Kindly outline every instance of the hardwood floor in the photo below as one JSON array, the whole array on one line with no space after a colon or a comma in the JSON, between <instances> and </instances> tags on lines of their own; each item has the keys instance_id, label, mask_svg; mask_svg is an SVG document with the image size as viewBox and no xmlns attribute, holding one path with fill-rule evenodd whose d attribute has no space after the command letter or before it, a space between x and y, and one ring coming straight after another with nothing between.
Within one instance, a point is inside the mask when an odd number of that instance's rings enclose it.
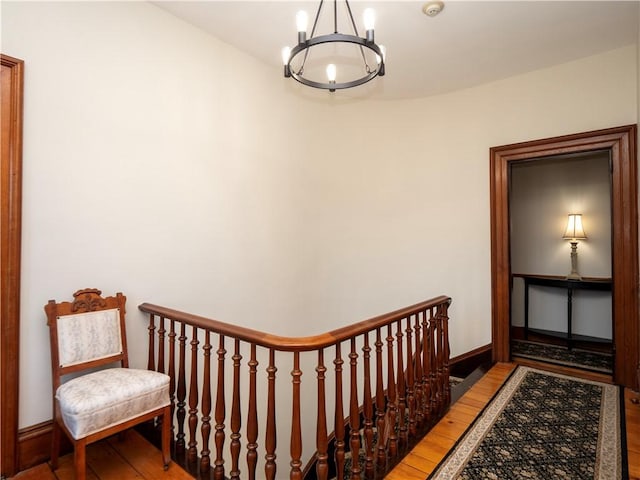
<instances>
[{"instance_id":1,"label":"hardwood floor","mask_svg":"<svg viewBox=\"0 0 640 480\"><path fill-rule=\"evenodd\" d=\"M476 383L453 405L448 413L414 449L386 476L386 480L425 480L489 401L515 367L515 363L501 363L492 367L490 371ZM113 437L89 446L87 452L88 471L87 480L143 479L150 480L192 480L191 476L176 465L172 463L167 471L163 471L160 452L149 444L137 432L130 430L123 441ZM639 396L626 389L625 394L625 403L628 457L630 480L640 480L640 404L631 401ZM46 463L20 473L13 478L17 480L73 480L73 456L69 454L60 458L60 466L54 474ZM592 380L607 381L607 377L599 374L586 374ZM560 368L553 369L565 373L576 374L576 371ZM540 363L532 366L541 367Z\"/></svg>"},{"instance_id":2,"label":"hardwood floor","mask_svg":"<svg viewBox=\"0 0 640 480\"><path fill-rule=\"evenodd\" d=\"M159 480L194 480L190 475L173 462L165 472L163 469L161 453L134 430L130 430L125 433L125 438L120 440L115 436L88 446L87 451L87 480L130 480L134 479ZM42 464L22 472L11 478L17 480L74 480L73 453L60 457L58 469L53 473L48 464Z\"/></svg>"},{"instance_id":3,"label":"hardwood floor","mask_svg":"<svg viewBox=\"0 0 640 480\"><path fill-rule=\"evenodd\" d=\"M453 404L447 414L402 461L386 476L384 480L425 480L436 467L504 382L516 365L515 363L499 363L492 367L490 371L467 391L457 402ZM639 396L626 389L625 394L625 405L629 480L640 480L640 404L631 401ZM611 381L609 376L598 374L581 375L579 371L560 367L548 369L600 381ZM527 362L527 364L540 368L546 368L536 362Z\"/></svg>"},{"instance_id":4,"label":"hardwood floor","mask_svg":"<svg viewBox=\"0 0 640 480\"><path fill-rule=\"evenodd\" d=\"M625 389L625 407L626 421L627 443L628 460L629 468L629 476L630 480L640 480L640 403L637 402L640 400L640 395L633 393L629 389Z\"/></svg>"}]
</instances>

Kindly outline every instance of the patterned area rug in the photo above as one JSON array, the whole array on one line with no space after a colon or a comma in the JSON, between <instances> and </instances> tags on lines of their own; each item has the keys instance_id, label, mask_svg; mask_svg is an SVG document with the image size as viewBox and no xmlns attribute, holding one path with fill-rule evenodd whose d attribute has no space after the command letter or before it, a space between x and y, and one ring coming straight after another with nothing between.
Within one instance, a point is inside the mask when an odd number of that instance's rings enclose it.
<instances>
[{"instance_id":1,"label":"patterned area rug","mask_svg":"<svg viewBox=\"0 0 640 480\"><path fill-rule=\"evenodd\" d=\"M429 478L435 480L469 479L514 480L541 480L572 479L619 480L627 478L624 418L620 405L620 390L617 386L579 379L519 366L479 417Z\"/></svg>"},{"instance_id":2,"label":"patterned area rug","mask_svg":"<svg viewBox=\"0 0 640 480\"><path fill-rule=\"evenodd\" d=\"M521 340L512 340L511 345L511 350L512 356L537 360L560 365L575 367L598 372L609 373L613 373L613 355L608 353L593 352L574 348L575 349L569 350L565 347Z\"/></svg>"}]
</instances>

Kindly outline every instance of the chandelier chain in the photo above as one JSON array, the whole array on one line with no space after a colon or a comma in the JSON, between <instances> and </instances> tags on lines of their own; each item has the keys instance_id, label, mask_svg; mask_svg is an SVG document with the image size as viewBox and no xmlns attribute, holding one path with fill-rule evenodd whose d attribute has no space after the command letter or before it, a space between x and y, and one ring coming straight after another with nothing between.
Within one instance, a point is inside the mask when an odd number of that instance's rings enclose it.
<instances>
[{"instance_id":1,"label":"chandelier chain","mask_svg":"<svg viewBox=\"0 0 640 480\"><path fill-rule=\"evenodd\" d=\"M355 36L359 36L356 24L353 17L352 11L350 5L347 0L346 6ZM366 73L368 74L372 73L371 68L366 59L366 56L364 52L364 48L361 46L359 46L360 53L364 64ZM334 8L336 5L338 0L334 0ZM337 32L337 25L336 27L336 34ZM336 24L337 22L337 16L336 18Z\"/></svg>"},{"instance_id":2,"label":"chandelier chain","mask_svg":"<svg viewBox=\"0 0 640 480\"><path fill-rule=\"evenodd\" d=\"M324 0L320 0L320 2L316 14L311 32L310 38L312 38L315 34L317 26ZM302 75L304 71L305 64L309 54L308 48L305 52L301 65L297 72L296 71L297 75Z\"/></svg>"}]
</instances>

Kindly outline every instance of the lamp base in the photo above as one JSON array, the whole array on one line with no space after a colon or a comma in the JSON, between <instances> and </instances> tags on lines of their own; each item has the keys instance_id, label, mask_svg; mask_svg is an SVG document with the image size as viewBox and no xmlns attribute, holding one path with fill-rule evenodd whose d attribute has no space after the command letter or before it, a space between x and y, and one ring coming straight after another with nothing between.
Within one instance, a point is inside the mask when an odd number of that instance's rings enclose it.
<instances>
[{"instance_id":1,"label":"lamp base","mask_svg":"<svg viewBox=\"0 0 640 480\"><path fill-rule=\"evenodd\" d=\"M581 280L582 277L578 274L577 269L577 241L571 241L571 271L566 278L570 280Z\"/></svg>"}]
</instances>

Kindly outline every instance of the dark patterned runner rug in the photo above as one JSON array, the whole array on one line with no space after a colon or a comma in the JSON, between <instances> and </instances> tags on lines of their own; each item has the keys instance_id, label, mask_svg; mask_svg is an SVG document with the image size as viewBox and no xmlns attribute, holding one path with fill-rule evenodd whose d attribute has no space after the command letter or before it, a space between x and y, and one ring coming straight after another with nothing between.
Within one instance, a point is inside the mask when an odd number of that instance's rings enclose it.
<instances>
[{"instance_id":1,"label":"dark patterned runner rug","mask_svg":"<svg viewBox=\"0 0 640 480\"><path fill-rule=\"evenodd\" d=\"M613 373L613 355L609 353L588 351L579 349L568 350L566 347L541 343L514 339L511 343L511 352L513 357L518 357L532 359L560 365L575 367L598 372L609 373Z\"/></svg>"},{"instance_id":2,"label":"dark patterned runner rug","mask_svg":"<svg viewBox=\"0 0 640 480\"><path fill-rule=\"evenodd\" d=\"M620 387L542 371L523 366L519 366L454 448L428 479L435 480L469 479L514 480L543 480L568 479L623 480L628 478L624 422L624 412L621 408Z\"/></svg>"}]
</instances>

